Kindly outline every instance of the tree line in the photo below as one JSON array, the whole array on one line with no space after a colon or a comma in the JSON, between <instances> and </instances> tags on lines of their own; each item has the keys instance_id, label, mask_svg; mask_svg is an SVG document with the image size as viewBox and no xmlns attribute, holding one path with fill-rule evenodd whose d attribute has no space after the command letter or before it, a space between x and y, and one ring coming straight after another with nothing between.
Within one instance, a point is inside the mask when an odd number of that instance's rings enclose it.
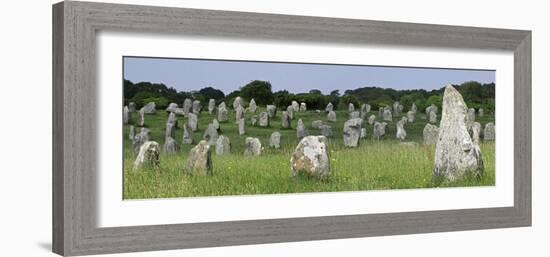
<instances>
[{"instance_id":1,"label":"tree line","mask_svg":"<svg viewBox=\"0 0 550 257\"><path fill-rule=\"evenodd\" d=\"M357 107L364 103L368 103L375 110L381 107L390 106L397 100L404 106L406 112L414 103L421 110L433 104L441 108L444 87L430 91L422 89L403 90L375 87L364 87L342 92L335 90L326 95L317 89L312 89L307 93L291 93L286 90L273 92L270 81L255 80L226 95L220 90L209 86L196 91L179 91L172 87L168 87L161 83L140 82L136 84L129 80L124 80L124 103L135 102L138 108L150 102L155 102L158 108L165 108L173 102L181 105L186 98L198 100L205 104L211 99L215 99L217 104L225 101L229 107L237 96L244 98L246 102L253 98L258 105L274 104L279 108L286 108L292 101L305 102L308 108L324 110L325 106L330 102L338 109L347 110L348 103L352 103ZM495 104L495 83L482 84L476 81L469 81L458 85L453 85L462 95L469 108L481 108L489 112L494 112Z\"/></svg>"}]
</instances>

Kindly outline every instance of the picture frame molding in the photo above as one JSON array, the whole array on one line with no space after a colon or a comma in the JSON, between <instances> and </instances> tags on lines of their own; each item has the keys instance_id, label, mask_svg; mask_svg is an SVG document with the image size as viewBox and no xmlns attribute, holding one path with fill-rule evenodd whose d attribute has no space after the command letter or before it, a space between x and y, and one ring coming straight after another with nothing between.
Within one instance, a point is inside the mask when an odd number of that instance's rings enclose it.
<instances>
[{"instance_id":1,"label":"picture frame molding","mask_svg":"<svg viewBox=\"0 0 550 257\"><path fill-rule=\"evenodd\" d=\"M224 11L69 1L53 4L52 39L53 69L52 79L53 97L52 226L52 248L55 253L66 256L254 244L438 232L531 226L531 31L349 19ZM375 44L416 47L425 47L513 51L514 58L514 207L508 207L351 215L179 224L99 228L96 224L97 217L96 190L97 185L96 112L97 99L96 86L96 33L103 30L126 32L167 33L183 35L322 43Z\"/></svg>"}]
</instances>

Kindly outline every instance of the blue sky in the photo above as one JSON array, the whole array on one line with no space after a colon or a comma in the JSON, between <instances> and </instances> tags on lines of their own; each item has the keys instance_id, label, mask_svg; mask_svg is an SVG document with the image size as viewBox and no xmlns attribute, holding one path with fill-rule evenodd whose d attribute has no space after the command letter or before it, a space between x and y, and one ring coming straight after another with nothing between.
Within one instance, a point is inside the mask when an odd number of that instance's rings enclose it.
<instances>
[{"instance_id":1,"label":"blue sky","mask_svg":"<svg viewBox=\"0 0 550 257\"><path fill-rule=\"evenodd\" d=\"M467 81L478 81L482 83L490 83L495 81L495 71L398 67L362 66L319 64L281 63L245 61L206 60L155 58L129 57L124 57L124 78L130 80L135 83L145 81L156 83L163 83L180 91L188 91L197 90L209 86L222 90L226 95L253 80L263 80L271 82L273 91L284 90L294 93L308 92L312 89L318 89L327 95L331 90L339 89L341 93L348 89L370 86L399 89L424 89L428 90L441 88L449 83L458 84Z\"/></svg>"}]
</instances>

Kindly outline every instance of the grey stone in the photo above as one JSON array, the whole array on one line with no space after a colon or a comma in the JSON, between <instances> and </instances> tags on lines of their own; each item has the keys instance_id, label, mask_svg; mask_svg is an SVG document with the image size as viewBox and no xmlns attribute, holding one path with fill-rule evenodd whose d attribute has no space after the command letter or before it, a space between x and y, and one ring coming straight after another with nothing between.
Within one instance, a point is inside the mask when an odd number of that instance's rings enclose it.
<instances>
[{"instance_id":1,"label":"grey stone","mask_svg":"<svg viewBox=\"0 0 550 257\"><path fill-rule=\"evenodd\" d=\"M437 126L427 123L423 130L423 138L424 144L429 145L435 145L437 142L439 135L439 129Z\"/></svg>"},{"instance_id":2,"label":"grey stone","mask_svg":"<svg viewBox=\"0 0 550 257\"><path fill-rule=\"evenodd\" d=\"M287 108L287 115L291 118L289 119L294 119L295 115L294 108L293 109L292 105L289 105Z\"/></svg>"},{"instance_id":3,"label":"grey stone","mask_svg":"<svg viewBox=\"0 0 550 257\"><path fill-rule=\"evenodd\" d=\"M387 123L385 122L375 122L373 126L373 139L379 140L385 136L385 130L387 126Z\"/></svg>"},{"instance_id":4,"label":"grey stone","mask_svg":"<svg viewBox=\"0 0 550 257\"><path fill-rule=\"evenodd\" d=\"M467 118L468 109L460 93L450 85L445 88L443 99L442 112L442 119L440 123L439 136L436 146L434 167L433 172L434 177L452 181L456 180L463 177L468 174L478 176L483 175L484 167L481 151L478 145L473 142L468 132L467 126L468 116Z\"/></svg>"},{"instance_id":5,"label":"grey stone","mask_svg":"<svg viewBox=\"0 0 550 257\"><path fill-rule=\"evenodd\" d=\"M266 107L267 113L268 111L269 118L272 118L276 116L276 111L277 109L275 105L267 105Z\"/></svg>"},{"instance_id":6,"label":"grey stone","mask_svg":"<svg viewBox=\"0 0 550 257\"><path fill-rule=\"evenodd\" d=\"M406 130L405 131L404 126L406 121L405 120L401 120L397 122L396 125L397 132L396 133L396 138L400 140L405 140L405 139L407 135Z\"/></svg>"},{"instance_id":7,"label":"grey stone","mask_svg":"<svg viewBox=\"0 0 550 257\"><path fill-rule=\"evenodd\" d=\"M217 140L216 142L216 146L215 151L217 155L223 155L230 154L231 146L229 138L223 135L220 135Z\"/></svg>"},{"instance_id":8,"label":"grey stone","mask_svg":"<svg viewBox=\"0 0 550 257\"><path fill-rule=\"evenodd\" d=\"M186 114L191 112L192 104L192 100L187 98L184 101L183 106L183 110L185 116Z\"/></svg>"},{"instance_id":9,"label":"grey stone","mask_svg":"<svg viewBox=\"0 0 550 257\"><path fill-rule=\"evenodd\" d=\"M302 112L306 112L307 110L307 106L305 102L301 102L303 103L300 103L300 106L299 111Z\"/></svg>"},{"instance_id":10,"label":"grey stone","mask_svg":"<svg viewBox=\"0 0 550 257\"><path fill-rule=\"evenodd\" d=\"M167 154L176 154L179 150L180 149L178 144L175 139L171 137L167 137L165 140L164 147L164 152Z\"/></svg>"},{"instance_id":11,"label":"grey stone","mask_svg":"<svg viewBox=\"0 0 550 257\"><path fill-rule=\"evenodd\" d=\"M417 107L415 103L413 103L411 107L410 111L412 111L416 113L417 111Z\"/></svg>"},{"instance_id":12,"label":"grey stone","mask_svg":"<svg viewBox=\"0 0 550 257\"><path fill-rule=\"evenodd\" d=\"M280 148L281 134L278 132L273 132L270 137L270 147L273 148L278 149Z\"/></svg>"},{"instance_id":13,"label":"grey stone","mask_svg":"<svg viewBox=\"0 0 550 257\"><path fill-rule=\"evenodd\" d=\"M170 103L166 109L167 112L177 112L175 111L179 108L178 107L177 103Z\"/></svg>"},{"instance_id":14,"label":"grey stone","mask_svg":"<svg viewBox=\"0 0 550 257\"><path fill-rule=\"evenodd\" d=\"M223 103L218 106L218 121L221 122L227 122L228 120L228 111L224 103Z\"/></svg>"},{"instance_id":15,"label":"grey stone","mask_svg":"<svg viewBox=\"0 0 550 257\"><path fill-rule=\"evenodd\" d=\"M371 110L371 106L368 104L362 104L361 106L360 113L361 111L361 116L367 117L366 116Z\"/></svg>"},{"instance_id":16,"label":"grey stone","mask_svg":"<svg viewBox=\"0 0 550 257\"><path fill-rule=\"evenodd\" d=\"M368 123L371 125L373 125L376 120L376 116L374 115L370 115L368 119Z\"/></svg>"},{"instance_id":17,"label":"grey stone","mask_svg":"<svg viewBox=\"0 0 550 257\"><path fill-rule=\"evenodd\" d=\"M319 129L321 133L321 135L322 135L328 138L333 136L333 134L331 126L327 125L321 125L320 127L319 125Z\"/></svg>"},{"instance_id":18,"label":"grey stone","mask_svg":"<svg viewBox=\"0 0 550 257\"><path fill-rule=\"evenodd\" d=\"M144 113L147 114L155 114L156 112L156 106L154 102L149 102L149 103L145 105L142 109L144 109Z\"/></svg>"},{"instance_id":19,"label":"grey stone","mask_svg":"<svg viewBox=\"0 0 550 257\"><path fill-rule=\"evenodd\" d=\"M191 128L189 127L188 123L186 123L183 125L184 131L183 135L183 139L182 143L185 144L192 144L194 143L193 136L193 132Z\"/></svg>"},{"instance_id":20,"label":"grey stone","mask_svg":"<svg viewBox=\"0 0 550 257\"><path fill-rule=\"evenodd\" d=\"M329 111L327 115L327 121L332 122L336 122L336 113L333 111Z\"/></svg>"},{"instance_id":21,"label":"grey stone","mask_svg":"<svg viewBox=\"0 0 550 257\"><path fill-rule=\"evenodd\" d=\"M257 107L256 103L254 99L251 99L250 103L249 104L249 110L253 113L255 113L257 111Z\"/></svg>"},{"instance_id":22,"label":"grey stone","mask_svg":"<svg viewBox=\"0 0 550 257\"><path fill-rule=\"evenodd\" d=\"M245 124L245 120L246 119L242 118L237 122L238 127L239 135L244 135L246 132Z\"/></svg>"},{"instance_id":23,"label":"grey stone","mask_svg":"<svg viewBox=\"0 0 550 257\"><path fill-rule=\"evenodd\" d=\"M219 136L218 131L213 124L209 124L203 135L203 139L208 141L207 142L211 145L215 145L217 140Z\"/></svg>"},{"instance_id":24,"label":"grey stone","mask_svg":"<svg viewBox=\"0 0 550 257\"><path fill-rule=\"evenodd\" d=\"M261 154L262 148L260 140L257 138L247 137L245 140L246 149L245 150L244 154L247 155L258 156Z\"/></svg>"},{"instance_id":25,"label":"grey stone","mask_svg":"<svg viewBox=\"0 0 550 257\"><path fill-rule=\"evenodd\" d=\"M392 112L390 110L386 109L385 108L382 116L384 121L390 121L391 123L392 119Z\"/></svg>"},{"instance_id":26,"label":"grey stone","mask_svg":"<svg viewBox=\"0 0 550 257\"><path fill-rule=\"evenodd\" d=\"M212 173L211 145L205 140L201 140L197 145L190 150L188 160L187 160L185 172L190 173L194 175L211 175Z\"/></svg>"},{"instance_id":27,"label":"grey stone","mask_svg":"<svg viewBox=\"0 0 550 257\"><path fill-rule=\"evenodd\" d=\"M244 108L244 103L243 99L239 96L238 96L234 99L233 104L233 109L236 110L238 106L240 106Z\"/></svg>"},{"instance_id":28,"label":"grey stone","mask_svg":"<svg viewBox=\"0 0 550 257\"><path fill-rule=\"evenodd\" d=\"M158 143L154 141L147 141L140 146L138 155L134 162L134 170L138 170L142 168L158 168L160 164L160 147Z\"/></svg>"},{"instance_id":29,"label":"grey stone","mask_svg":"<svg viewBox=\"0 0 550 257\"><path fill-rule=\"evenodd\" d=\"M330 112L333 111L333 104L330 102L329 102L326 107L325 110L326 112Z\"/></svg>"},{"instance_id":30,"label":"grey stone","mask_svg":"<svg viewBox=\"0 0 550 257\"><path fill-rule=\"evenodd\" d=\"M240 119L244 119L245 117L245 110L243 106L239 105L238 105L235 110L236 112L236 116L235 114L236 120L236 122L239 122Z\"/></svg>"},{"instance_id":31,"label":"grey stone","mask_svg":"<svg viewBox=\"0 0 550 257\"><path fill-rule=\"evenodd\" d=\"M475 116L476 112L474 108L469 108L467 111L467 119L466 123L468 130L472 128L471 127L475 121Z\"/></svg>"},{"instance_id":32,"label":"grey stone","mask_svg":"<svg viewBox=\"0 0 550 257\"><path fill-rule=\"evenodd\" d=\"M297 101L292 101L291 104L293 111L294 112L299 112L299 105Z\"/></svg>"},{"instance_id":33,"label":"grey stone","mask_svg":"<svg viewBox=\"0 0 550 257\"><path fill-rule=\"evenodd\" d=\"M360 138L363 139L367 137L367 129L363 127L362 129L361 127L361 131Z\"/></svg>"},{"instance_id":34,"label":"grey stone","mask_svg":"<svg viewBox=\"0 0 550 257\"><path fill-rule=\"evenodd\" d=\"M343 133L344 145L347 147L357 147L359 143L359 141L361 134L361 128L362 120L359 118L354 118L356 119L351 119L345 122L344 125Z\"/></svg>"},{"instance_id":35,"label":"grey stone","mask_svg":"<svg viewBox=\"0 0 550 257\"><path fill-rule=\"evenodd\" d=\"M259 118L259 126L262 127L268 127L270 124L270 116L268 112L261 112Z\"/></svg>"},{"instance_id":36,"label":"grey stone","mask_svg":"<svg viewBox=\"0 0 550 257\"><path fill-rule=\"evenodd\" d=\"M400 115L402 108L400 103L396 101L395 103L394 101L393 108L393 116L398 117L396 116L400 116Z\"/></svg>"},{"instance_id":37,"label":"grey stone","mask_svg":"<svg viewBox=\"0 0 550 257\"><path fill-rule=\"evenodd\" d=\"M165 135L165 139L166 138L170 137L175 138L175 134L176 130L175 125L174 123L166 123Z\"/></svg>"},{"instance_id":38,"label":"grey stone","mask_svg":"<svg viewBox=\"0 0 550 257\"><path fill-rule=\"evenodd\" d=\"M330 174L330 162L328 145L327 140L324 136L307 136L301 140L295 149L290 160L291 164L292 175L295 176L300 173L304 173L309 176L315 177L321 179L327 178Z\"/></svg>"},{"instance_id":39,"label":"grey stone","mask_svg":"<svg viewBox=\"0 0 550 257\"><path fill-rule=\"evenodd\" d=\"M302 119L299 119L297 123L296 132L297 130L297 138L301 139L309 135L307 128L306 129L303 123Z\"/></svg>"},{"instance_id":40,"label":"grey stone","mask_svg":"<svg viewBox=\"0 0 550 257\"><path fill-rule=\"evenodd\" d=\"M131 112L136 112L136 104L134 102L130 102L128 105L130 113Z\"/></svg>"},{"instance_id":41,"label":"grey stone","mask_svg":"<svg viewBox=\"0 0 550 257\"><path fill-rule=\"evenodd\" d=\"M213 114L216 108L216 103L215 99L209 99L208 110L209 114Z\"/></svg>"},{"instance_id":42,"label":"grey stone","mask_svg":"<svg viewBox=\"0 0 550 257\"><path fill-rule=\"evenodd\" d=\"M478 122L473 122L471 127L470 129L471 133L471 137L473 142L474 143L478 145L480 144L481 130L481 124Z\"/></svg>"},{"instance_id":43,"label":"grey stone","mask_svg":"<svg viewBox=\"0 0 550 257\"><path fill-rule=\"evenodd\" d=\"M213 119L212 124L214 128L218 131L220 130L220 125L217 119Z\"/></svg>"},{"instance_id":44,"label":"grey stone","mask_svg":"<svg viewBox=\"0 0 550 257\"><path fill-rule=\"evenodd\" d=\"M425 111L427 117L428 116L429 116L430 111L431 112L435 112L437 115L438 111L438 107L435 105L434 104L430 105L429 107L427 107Z\"/></svg>"},{"instance_id":45,"label":"grey stone","mask_svg":"<svg viewBox=\"0 0 550 257\"><path fill-rule=\"evenodd\" d=\"M141 108L138 113L139 117L138 115L138 126L144 126L145 122L145 112L144 108Z\"/></svg>"},{"instance_id":46,"label":"grey stone","mask_svg":"<svg viewBox=\"0 0 550 257\"><path fill-rule=\"evenodd\" d=\"M350 114L350 119L359 118L361 117L360 112L358 111L352 111Z\"/></svg>"},{"instance_id":47,"label":"grey stone","mask_svg":"<svg viewBox=\"0 0 550 257\"><path fill-rule=\"evenodd\" d=\"M437 116L436 112L432 111L430 112L429 113L429 122L432 123L437 123Z\"/></svg>"},{"instance_id":48,"label":"grey stone","mask_svg":"<svg viewBox=\"0 0 550 257\"><path fill-rule=\"evenodd\" d=\"M354 112L355 111L355 107L353 103L349 103L348 106L348 111L350 112Z\"/></svg>"},{"instance_id":49,"label":"grey stone","mask_svg":"<svg viewBox=\"0 0 550 257\"><path fill-rule=\"evenodd\" d=\"M287 111L283 111L282 113L281 120L281 126L286 129L291 128L291 120L290 116L289 116Z\"/></svg>"},{"instance_id":50,"label":"grey stone","mask_svg":"<svg viewBox=\"0 0 550 257\"><path fill-rule=\"evenodd\" d=\"M175 125L174 126L176 129L178 125L177 118L176 114L174 112L170 112L168 116L167 123L171 123Z\"/></svg>"},{"instance_id":51,"label":"grey stone","mask_svg":"<svg viewBox=\"0 0 550 257\"><path fill-rule=\"evenodd\" d=\"M150 130L146 128L141 128L140 133L134 136L134 138L132 142L134 150L136 153L139 151L141 146L146 142L150 140Z\"/></svg>"},{"instance_id":52,"label":"grey stone","mask_svg":"<svg viewBox=\"0 0 550 257\"><path fill-rule=\"evenodd\" d=\"M135 127L132 125L130 125L129 128L129 139L132 140L134 139L135 135Z\"/></svg>"},{"instance_id":53,"label":"grey stone","mask_svg":"<svg viewBox=\"0 0 550 257\"><path fill-rule=\"evenodd\" d=\"M484 115L484 109L483 108L479 108L478 111L478 115L479 117L483 117Z\"/></svg>"},{"instance_id":54,"label":"grey stone","mask_svg":"<svg viewBox=\"0 0 550 257\"><path fill-rule=\"evenodd\" d=\"M124 106L123 109L123 122L124 124L128 124L131 118L131 114L129 110L128 106Z\"/></svg>"},{"instance_id":55,"label":"grey stone","mask_svg":"<svg viewBox=\"0 0 550 257\"><path fill-rule=\"evenodd\" d=\"M258 121L258 119L257 115L253 115L250 120L251 121L251 125L253 126L257 126L256 125Z\"/></svg>"},{"instance_id":56,"label":"grey stone","mask_svg":"<svg viewBox=\"0 0 550 257\"><path fill-rule=\"evenodd\" d=\"M187 115L188 119L188 124L192 131L194 132L198 130L198 118L196 114L192 113L188 113Z\"/></svg>"},{"instance_id":57,"label":"grey stone","mask_svg":"<svg viewBox=\"0 0 550 257\"><path fill-rule=\"evenodd\" d=\"M321 120L315 120L313 121L312 122L312 128L317 129L319 129L320 126L324 124L323 123Z\"/></svg>"},{"instance_id":58,"label":"grey stone","mask_svg":"<svg viewBox=\"0 0 550 257\"><path fill-rule=\"evenodd\" d=\"M411 110L412 111L408 111L407 114L407 120L409 123L413 123L415 120L416 112L415 112Z\"/></svg>"},{"instance_id":59,"label":"grey stone","mask_svg":"<svg viewBox=\"0 0 550 257\"><path fill-rule=\"evenodd\" d=\"M483 134L484 140L485 141L494 141L495 139L495 125L491 122L490 122L485 125L485 126Z\"/></svg>"}]
</instances>

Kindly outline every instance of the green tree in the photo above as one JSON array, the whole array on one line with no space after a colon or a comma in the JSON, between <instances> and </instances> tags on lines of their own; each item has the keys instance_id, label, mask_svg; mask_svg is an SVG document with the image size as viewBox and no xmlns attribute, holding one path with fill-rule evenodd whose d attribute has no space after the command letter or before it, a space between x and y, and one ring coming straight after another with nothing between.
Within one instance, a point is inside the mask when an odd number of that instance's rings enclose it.
<instances>
[{"instance_id":1,"label":"green tree","mask_svg":"<svg viewBox=\"0 0 550 257\"><path fill-rule=\"evenodd\" d=\"M244 86L240 88L241 96L244 97L248 102L253 98L257 104L264 105L273 103L274 97L271 84L267 81L254 80Z\"/></svg>"},{"instance_id":2,"label":"green tree","mask_svg":"<svg viewBox=\"0 0 550 257\"><path fill-rule=\"evenodd\" d=\"M206 87L199 90L198 93L201 94L205 101L209 101L209 99L214 99L217 101L221 100L225 98L225 95L221 90L210 87Z\"/></svg>"}]
</instances>

